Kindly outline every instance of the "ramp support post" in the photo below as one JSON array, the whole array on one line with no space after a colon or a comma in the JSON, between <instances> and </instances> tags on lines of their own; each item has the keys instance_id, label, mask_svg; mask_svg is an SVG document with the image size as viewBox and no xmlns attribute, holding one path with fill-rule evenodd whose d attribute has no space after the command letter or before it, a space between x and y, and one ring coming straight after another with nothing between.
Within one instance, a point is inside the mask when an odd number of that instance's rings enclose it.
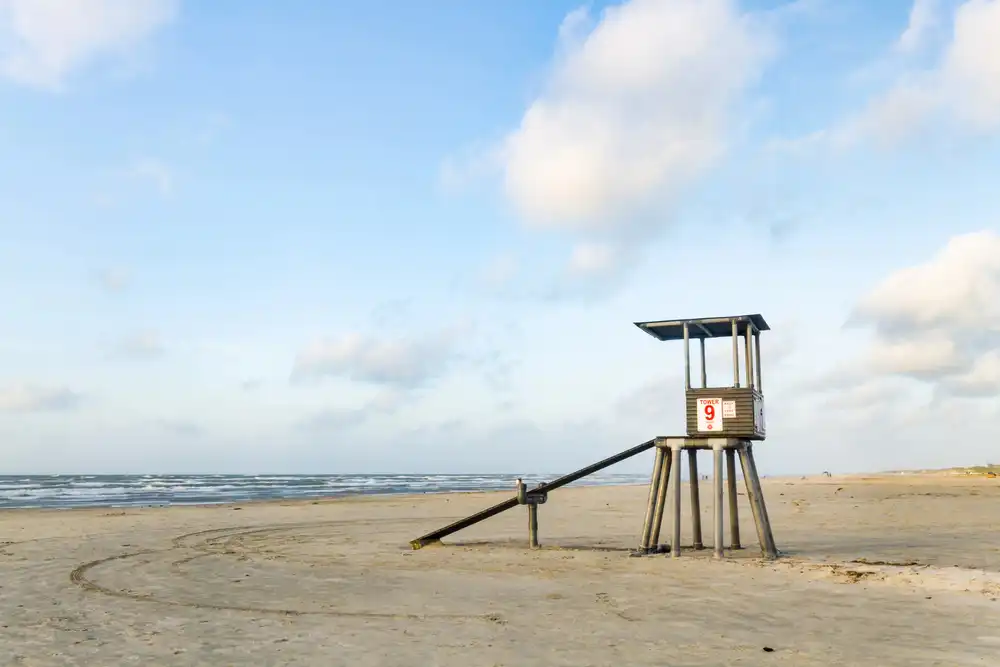
<instances>
[{"instance_id":1,"label":"ramp support post","mask_svg":"<svg viewBox=\"0 0 1000 667\"><path fill-rule=\"evenodd\" d=\"M527 506L528 512L528 527L529 547L533 549L539 548L538 531L538 505L543 504L547 501L547 493L541 492L533 492L529 493L525 484L522 479L518 478L516 487L518 504Z\"/></svg>"}]
</instances>

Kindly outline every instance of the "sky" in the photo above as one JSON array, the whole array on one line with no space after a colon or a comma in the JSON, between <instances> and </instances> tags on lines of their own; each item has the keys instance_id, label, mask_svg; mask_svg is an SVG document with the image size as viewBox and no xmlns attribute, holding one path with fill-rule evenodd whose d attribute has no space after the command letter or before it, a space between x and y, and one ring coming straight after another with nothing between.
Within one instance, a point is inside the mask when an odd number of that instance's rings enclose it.
<instances>
[{"instance_id":1,"label":"sky","mask_svg":"<svg viewBox=\"0 0 1000 667\"><path fill-rule=\"evenodd\" d=\"M259 472L565 472L657 436L683 433L683 346L657 341L633 326L636 321L761 313L772 327L761 337L768 438L755 447L761 474L873 471L1000 462L1000 143L1000 0L690 0L446 2L276 3L259 0L0 0L0 473ZM709 344L709 385L732 382L725 342ZM619 465L620 472L643 472L651 462L644 457Z\"/></svg>"}]
</instances>

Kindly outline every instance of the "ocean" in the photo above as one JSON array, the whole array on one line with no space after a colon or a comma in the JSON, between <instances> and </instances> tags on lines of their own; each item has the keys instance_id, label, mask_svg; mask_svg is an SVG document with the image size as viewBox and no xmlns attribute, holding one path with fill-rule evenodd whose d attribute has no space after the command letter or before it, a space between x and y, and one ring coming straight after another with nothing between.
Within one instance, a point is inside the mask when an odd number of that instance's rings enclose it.
<instances>
[{"instance_id":1,"label":"ocean","mask_svg":"<svg viewBox=\"0 0 1000 667\"><path fill-rule=\"evenodd\" d=\"M355 495L456 492L468 491L513 490L517 475L481 474L281 475L0 475L0 509L30 508L131 507L229 503L254 500L322 498ZM648 475L598 473L577 482L572 486L643 483L648 481ZM561 476L557 475L521 475L529 487Z\"/></svg>"}]
</instances>

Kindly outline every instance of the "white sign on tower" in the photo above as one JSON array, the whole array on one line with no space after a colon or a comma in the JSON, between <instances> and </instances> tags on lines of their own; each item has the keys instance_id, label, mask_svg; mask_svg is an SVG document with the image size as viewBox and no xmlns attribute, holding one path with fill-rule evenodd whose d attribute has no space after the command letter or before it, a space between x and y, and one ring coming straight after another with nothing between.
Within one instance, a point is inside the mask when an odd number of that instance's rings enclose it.
<instances>
[{"instance_id":1,"label":"white sign on tower","mask_svg":"<svg viewBox=\"0 0 1000 667\"><path fill-rule=\"evenodd\" d=\"M754 397L754 425L755 431L762 434L766 432L765 416L764 409L763 399L759 397Z\"/></svg>"},{"instance_id":2,"label":"white sign on tower","mask_svg":"<svg viewBox=\"0 0 1000 667\"><path fill-rule=\"evenodd\" d=\"M697 398L697 426L699 432L717 432L723 430L722 398Z\"/></svg>"}]
</instances>

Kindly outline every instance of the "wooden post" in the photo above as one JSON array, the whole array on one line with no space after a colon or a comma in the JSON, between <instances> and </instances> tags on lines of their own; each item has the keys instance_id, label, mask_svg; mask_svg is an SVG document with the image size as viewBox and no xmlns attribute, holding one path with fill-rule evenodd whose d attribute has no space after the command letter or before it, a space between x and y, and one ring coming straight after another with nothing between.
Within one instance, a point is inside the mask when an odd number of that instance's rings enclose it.
<instances>
[{"instance_id":1,"label":"wooden post","mask_svg":"<svg viewBox=\"0 0 1000 667\"><path fill-rule=\"evenodd\" d=\"M739 454L741 465L753 515L758 539L763 556L767 558L776 558L776 551L768 522L763 505L762 492L753 462L749 441L745 441L739 450Z\"/></svg>"},{"instance_id":2,"label":"wooden post","mask_svg":"<svg viewBox=\"0 0 1000 667\"><path fill-rule=\"evenodd\" d=\"M699 480L697 464L697 449L688 449L690 490L692 523L693 545L694 549L698 550L703 549L703 545L699 493Z\"/></svg>"},{"instance_id":3,"label":"wooden post","mask_svg":"<svg viewBox=\"0 0 1000 667\"><path fill-rule=\"evenodd\" d=\"M760 332L756 330L754 332L754 339L756 356L755 365L756 376L755 387L758 392L762 392L762 382L760 348Z\"/></svg>"},{"instance_id":4,"label":"wooden post","mask_svg":"<svg viewBox=\"0 0 1000 667\"><path fill-rule=\"evenodd\" d=\"M752 341L751 329L753 324L747 321L744 335L745 343L745 349L744 353L745 359L746 387L754 387L753 358L753 354L751 345Z\"/></svg>"},{"instance_id":5,"label":"wooden post","mask_svg":"<svg viewBox=\"0 0 1000 667\"><path fill-rule=\"evenodd\" d=\"M732 349L733 370L734 376L733 385L736 389L740 387L740 372L738 352L739 345L738 336L738 324L736 319L732 319L731 323Z\"/></svg>"},{"instance_id":6,"label":"wooden post","mask_svg":"<svg viewBox=\"0 0 1000 667\"><path fill-rule=\"evenodd\" d=\"M748 441L746 449L747 457L752 474L757 493L757 502L760 507L760 512L762 520L762 528L764 541L761 546L765 551L767 557L773 559L778 557L778 554L771 527L761 484L752 450L752 444Z\"/></svg>"},{"instance_id":7,"label":"wooden post","mask_svg":"<svg viewBox=\"0 0 1000 667\"><path fill-rule=\"evenodd\" d=\"M672 445L672 459L676 459L676 464L672 465L671 474L671 484L673 485L672 504L672 531L671 554L672 558L678 558L680 554L681 528L681 472L680 453L682 449L680 445Z\"/></svg>"},{"instance_id":8,"label":"wooden post","mask_svg":"<svg viewBox=\"0 0 1000 667\"><path fill-rule=\"evenodd\" d=\"M646 553L650 548L653 518L661 480L661 473L662 463L664 456L664 449L658 446L655 451L653 470L651 476L647 507L640 544L640 551Z\"/></svg>"},{"instance_id":9,"label":"wooden post","mask_svg":"<svg viewBox=\"0 0 1000 667\"><path fill-rule=\"evenodd\" d=\"M685 361L685 389L690 391L691 387L690 357L689 342L689 329L687 323L682 324L683 334L683 338Z\"/></svg>"},{"instance_id":10,"label":"wooden post","mask_svg":"<svg viewBox=\"0 0 1000 667\"><path fill-rule=\"evenodd\" d=\"M655 506L650 543L650 550L659 551L659 538L667 495L673 457L672 451L664 449L664 455L662 461L662 467L660 475L660 486L658 490Z\"/></svg>"},{"instance_id":11,"label":"wooden post","mask_svg":"<svg viewBox=\"0 0 1000 667\"><path fill-rule=\"evenodd\" d=\"M726 472L728 491L731 544L731 549L741 549L738 509L738 498L736 478L735 459L735 451L728 447L725 452L726 458Z\"/></svg>"},{"instance_id":12,"label":"wooden post","mask_svg":"<svg viewBox=\"0 0 1000 667\"><path fill-rule=\"evenodd\" d=\"M539 547L538 536L538 522L537 518L538 514L538 507L537 502L529 501L528 506L529 534L529 547L535 549Z\"/></svg>"},{"instance_id":13,"label":"wooden post","mask_svg":"<svg viewBox=\"0 0 1000 667\"><path fill-rule=\"evenodd\" d=\"M706 355L705 338L703 336L699 338L700 344L701 375L701 388L707 388L707 376Z\"/></svg>"},{"instance_id":14,"label":"wooden post","mask_svg":"<svg viewBox=\"0 0 1000 667\"><path fill-rule=\"evenodd\" d=\"M724 512L723 505L724 501L723 488L723 450L721 445L715 444L713 448L714 477L713 484L714 510L714 544L713 557L720 560L723 556L723 530Z\"/></svg>"}]
</instances>

